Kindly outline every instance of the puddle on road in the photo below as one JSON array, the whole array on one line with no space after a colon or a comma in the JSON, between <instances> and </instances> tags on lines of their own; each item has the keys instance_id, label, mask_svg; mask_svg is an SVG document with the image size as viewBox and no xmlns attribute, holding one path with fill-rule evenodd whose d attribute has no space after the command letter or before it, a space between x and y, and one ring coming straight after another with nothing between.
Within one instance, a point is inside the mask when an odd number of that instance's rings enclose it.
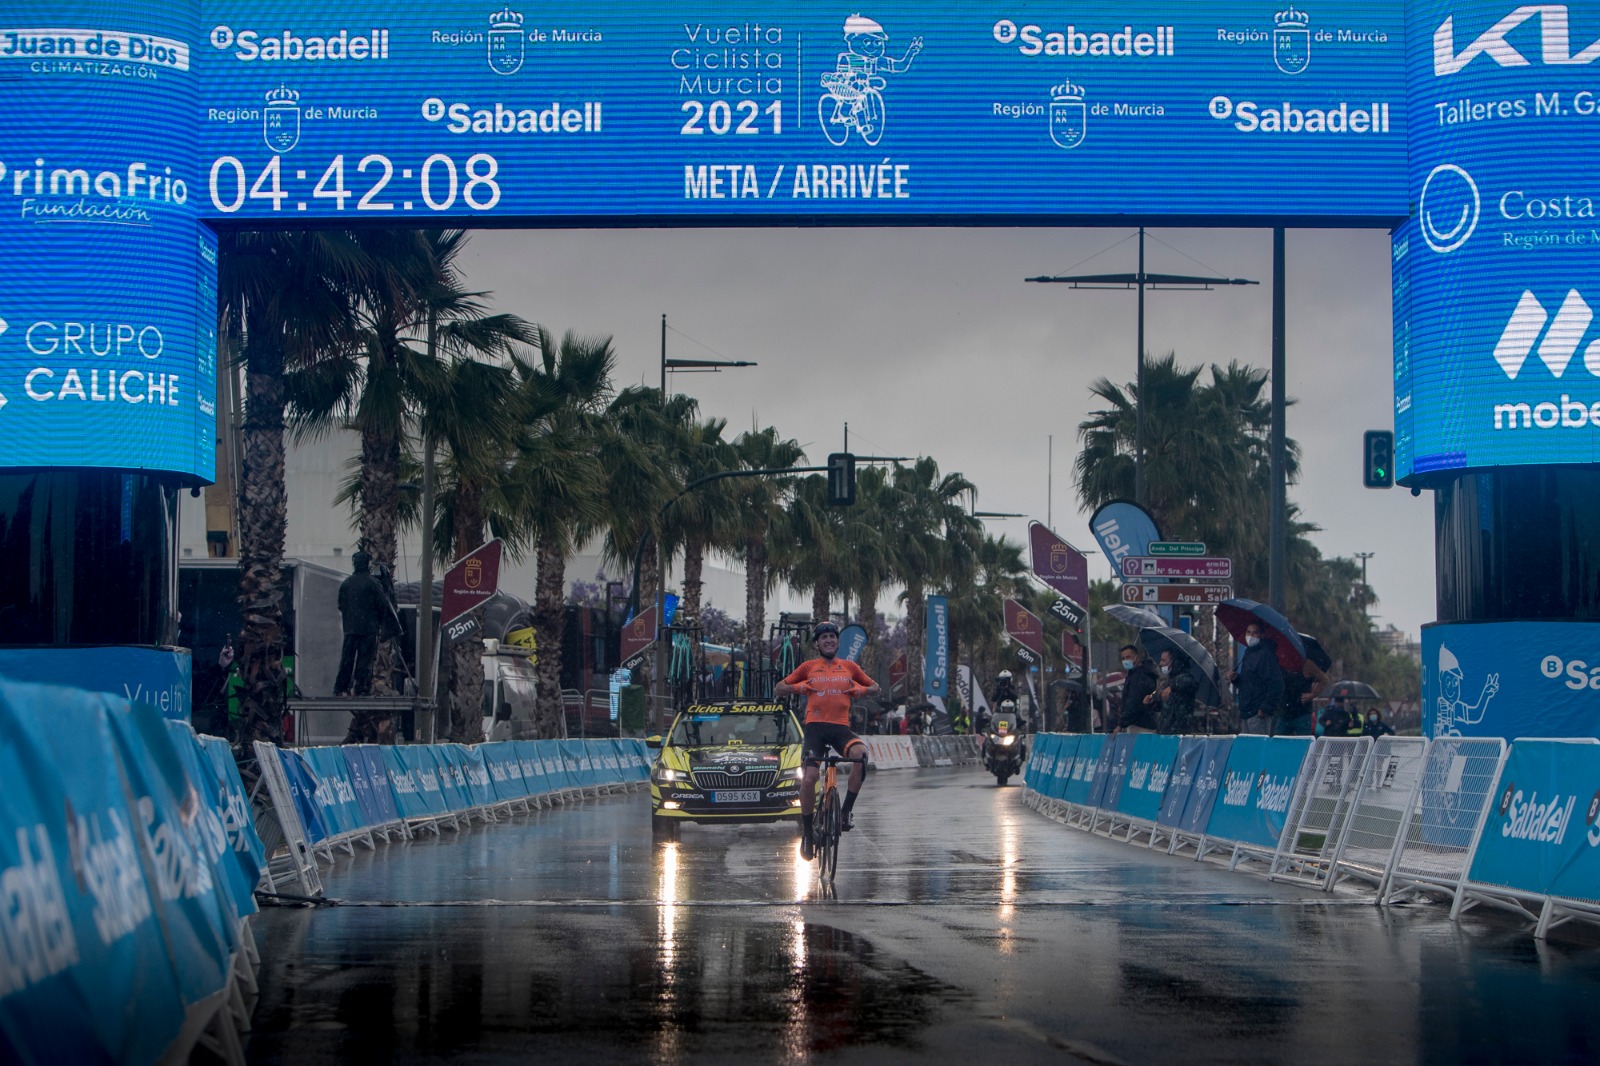
<instances>
[{"instance_id":1,"label":"puddle on road","mask_svg":"<svg viewBox=\"0 0 1600 1066\"><path fill-rule=\"evenodd\" d=\"M447 911L351 909L269 916L277 949L264 955L261 1000L249 1051L251 1061L317 1063L406 1049L423 1057L523 1058L584 1048L591 1055L610 1047L621 1059L671 1062L685 1056L736 1057L764 1061L801 1061L829 1051L877 1046L917 1052L919 1035L971 998L856 934L791 913L664 908L557 912L498 908Z\"/></svg>"}]
</instances>

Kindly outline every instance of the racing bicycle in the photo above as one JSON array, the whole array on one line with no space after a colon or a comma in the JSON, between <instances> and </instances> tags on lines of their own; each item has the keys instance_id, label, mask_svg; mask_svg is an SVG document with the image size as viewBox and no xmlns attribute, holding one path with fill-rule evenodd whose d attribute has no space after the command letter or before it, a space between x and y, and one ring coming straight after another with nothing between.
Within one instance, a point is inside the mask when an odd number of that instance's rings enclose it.
<instances>
[{"instance_id":1,"label":"racing bicycle","mask_svg":"<svg viewBox=\"0 0 1600 1066\"><path fill-rule=\"evenodd\" d=\"M843 817L842 803L837 786L837 767L839 763L866 763L866 756L851 758L836 754L828 754L819 758L808 755L804 765L823 767L817 782L817 799L814 809L812 836L814 851L819 864L819 875L824 882L832 883L837 868L838 850L842 833Z\"/></svg>"}]
</instances>

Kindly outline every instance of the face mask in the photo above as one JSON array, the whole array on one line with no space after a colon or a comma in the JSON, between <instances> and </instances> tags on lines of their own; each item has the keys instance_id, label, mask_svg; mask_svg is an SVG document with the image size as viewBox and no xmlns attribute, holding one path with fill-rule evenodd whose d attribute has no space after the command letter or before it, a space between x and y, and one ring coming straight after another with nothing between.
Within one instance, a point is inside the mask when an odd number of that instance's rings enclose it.
<instances>
[{"instance_id":1,"label":"face mask","mask_svg":"<svg viewBox=\"0 0 1600 1066\"><path fill-rule=\"evenodd\" d=\"M1125 658L1121 660L1121 664L1125 670L1132 670L1136 663L1131 659Z\"/></svg>"},{"instance_id":2,"label":"face mask","mask_svg":"<svg viewBox=\"0 0 1600 1066\"><path fill-rule=\"evenodd\" d=\"M1368 716L1367 720L1370 722L1377 722L1377 715L1373 714Z\"/></svg>"},{"instance_id":3,"label":"face mask","mask_svg":"<svg viewBox=\"0 0 1600 1066\"><path fill-rule=\"evenodd\" d=\"M1260 642L1260 636L1250 635L1252 636L1247 636L1246 641L1248 647L1256 647Z\"/></svg>"},{"instance_id":4,"label":"face mask","mask_svg":"<svg viewBox=\"0 0 1600 1066\"><path fill-rule=\"evenodd\" d=\"M1170 676L1171 670L1170 666L1163 665L1160 669L1161 676Z\"/></svg>"}]
</instances>

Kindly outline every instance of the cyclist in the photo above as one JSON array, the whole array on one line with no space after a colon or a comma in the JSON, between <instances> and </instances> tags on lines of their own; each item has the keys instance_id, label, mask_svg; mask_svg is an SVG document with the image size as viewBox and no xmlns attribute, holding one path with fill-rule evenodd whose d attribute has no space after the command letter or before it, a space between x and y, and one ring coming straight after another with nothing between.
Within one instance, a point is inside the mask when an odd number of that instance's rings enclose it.
<instances>
[{"instance_id":1,"label":"cyclist","mask_svg":"<svg viewBox=\"0 0 1600 1066\"><path fill-rule=\"evenodd\" d=\"M853 829L852 810L865 777L867 746L849 727L851 697L876 694L880 687L854 662L837 658L839 627L831 621L819 621L813 629L813 642L820 657L806 660L773 688L778 698L801 693L807 695L803 745L805 760L822 759L830 747L843 757L863 759L853 765L844 802L842 830ZM818 766L804 765L801 786L801 854L808 860L814 856L811 836Z\"/></svg>"}]
</instances>

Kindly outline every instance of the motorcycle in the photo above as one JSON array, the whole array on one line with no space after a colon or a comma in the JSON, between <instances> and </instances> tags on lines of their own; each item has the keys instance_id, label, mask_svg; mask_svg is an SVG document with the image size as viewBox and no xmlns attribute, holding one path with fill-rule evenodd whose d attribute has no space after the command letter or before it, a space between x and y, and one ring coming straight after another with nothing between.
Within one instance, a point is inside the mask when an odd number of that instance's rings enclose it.
<instances>
[{"instance_id":1,"label":"motorcycle","mask_svg":"<svg viewBox=\"0 0 1600 1066\"><path fill-rule=\"evenodd\" d=\"M1027 756L1026 745L1021 734L1016 731L1015 720L1002 715L997 717L990 733L986 734L983 751L983 764L986 770L995 776L998 788L1005 786L1011 776L1019 772Z\"/></svg>"}]
</instances>

